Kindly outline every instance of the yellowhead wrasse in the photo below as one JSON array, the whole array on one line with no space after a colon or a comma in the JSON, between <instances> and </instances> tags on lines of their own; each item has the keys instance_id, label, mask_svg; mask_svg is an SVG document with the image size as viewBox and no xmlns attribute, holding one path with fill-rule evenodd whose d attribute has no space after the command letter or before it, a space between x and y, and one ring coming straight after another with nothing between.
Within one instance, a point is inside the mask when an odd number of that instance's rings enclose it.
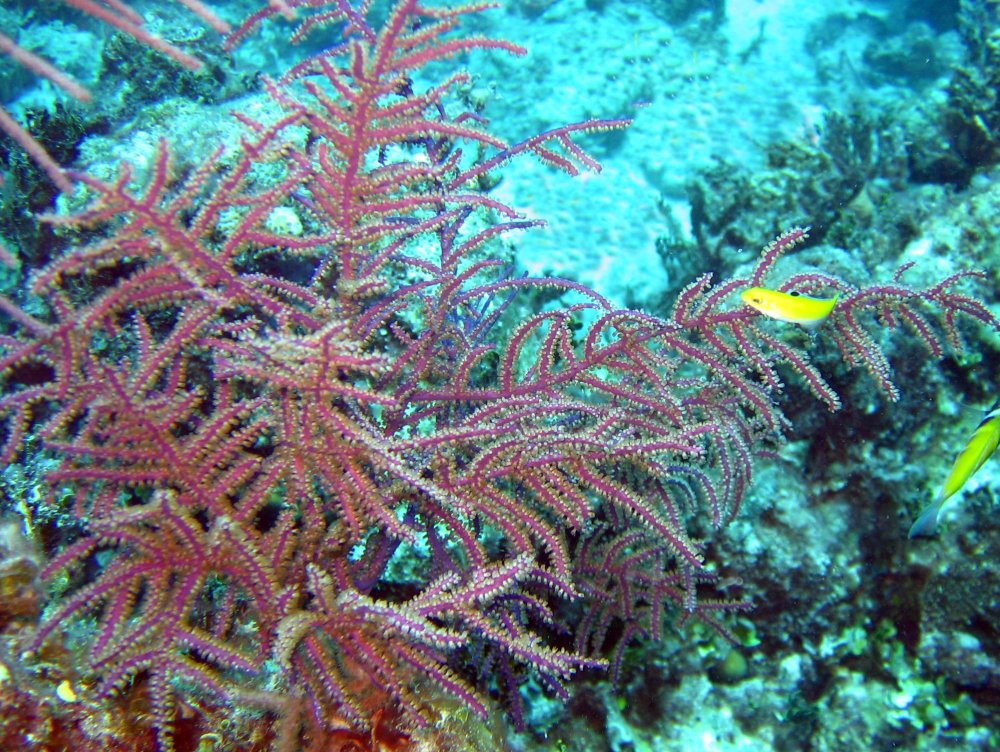
<instances>
[{"instance_id":1,"label":"yellowhead wrasse","mask_svg":"<svg viewBox=\"0 0 1000 752\"><path fill-rule=\"evenodd\" d=\"M740 293L744 303L771 318L808 327L815 327L830 315L838 299L837 294L832 298L817 298L795 293L787 293L760 287L753 287Z\"/></svg>"},{"instance_id":2,"label":"yellowhead wrasse","mask_svg":"<svg viewBox=\"0 0 1000 752\"><path fill-rule=\"evenodd\" d=\"M940 511L944 502L962 488L994 452L1000 442L1000 400L996 401L973 433L965 447L958 455L937 497L920 515L910 528L909 537L928 536L936 535Z\"/></svg>"}]
</instances>

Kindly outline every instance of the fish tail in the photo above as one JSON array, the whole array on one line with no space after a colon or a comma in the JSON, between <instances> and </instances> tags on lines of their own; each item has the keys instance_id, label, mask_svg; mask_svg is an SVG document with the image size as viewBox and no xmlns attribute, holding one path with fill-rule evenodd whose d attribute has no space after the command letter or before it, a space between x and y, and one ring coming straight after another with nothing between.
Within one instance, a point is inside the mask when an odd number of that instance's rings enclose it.
<instances>
[{"instance_id":1,"label":"fish tail","mask_svg":"<svg viewBox=\"0 0 1000 752\"><path fill-rule=\"evenodd\" d=\"M910 528L908 536L911 539L918 537L930 537L936 535L938 530L938 519L943 500L939 499L933 502L924 509Z\"/></svg>"}]
</instances>

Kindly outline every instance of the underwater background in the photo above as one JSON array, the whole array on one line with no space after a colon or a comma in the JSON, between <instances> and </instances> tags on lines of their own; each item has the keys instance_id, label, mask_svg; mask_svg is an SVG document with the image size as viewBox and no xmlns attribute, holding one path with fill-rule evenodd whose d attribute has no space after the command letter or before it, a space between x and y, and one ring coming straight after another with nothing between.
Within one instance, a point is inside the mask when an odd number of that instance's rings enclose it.
<instances>
[{"instance_id":1,"label":"underwater background","mask_svg":"<svg viewBox=\"0 0 1000 752\"><path fill-rule=\"evenodd\" d=\"M529 157L504 164L488 194L546 225L502 240L517 274L563 277L594 289L615 305L667 317L677 296L705 272L718 279L748 274L761 247L791 227L809 227L810 243L784 260L779 277L816 271L860 284L888 280L905 264L907 283L919 288L969 268L986 272L971 292L1000 315L1000 5L990 0L830 0L513 0L463 20L461 32L508 40L529 49L523 58L488 49L433 62L415 75L425 87L462 68L473 74L462 94L488 122L490 131L513 143L561 125L590 119L633 118L628 128L596 132L580 140L603 169L573 177ZM776 399L790 422L784 441L757 463L739 515L704 540L726 596L748 601L753 608L721 615L729 638L695 620L628 645L616 685L603 671L581 671L560 698L530 679L519 684L525 730L497 732L513 750L622 751L649 750L987 750L1000 748L1000 526L997 522L998 462L988 459L947 506L936 537L909 539L906 531L939 490L954 460L997 397L1000 350L995 327L964 322L965 351L936 360L907 331L882 339L902 396L893 404L819 336L800 329L788 335L809 354L844 401L833 413L792 377ZM227 54L218 35L174 2L132 2L152 31L205 61L202 72L190 72L75 10L32 0L2 0L0 29L95 92L93 104L77 103L8 58L0 58L0 100L64 167L111 181L123 159L147 174L163 138L191 165L207 161L218 146L237 147L244 126L229 113L268 117L261 76L275 76L326 45L320 32L301 45L288 44L295 23L273 18ZM38 487L51 459L27 454L0 471L0 598L0 749L57 749L62 726L125 723L144 729L142 707L111 721L87 701L87 672L65 673L65 657L28 657L23 646L48 602L36 577L55 535L39 527L75 524ZM82 209L80 201L60 194L17 145L0 139L0 237L26 270L48 262L66 242L36 219L39 214ZM220 729L176 741L180 752L246 749ZM235 26L263 4L249 0L213 0L212 9ZM329 749L404 749L406 743L373 737ZM15 299L26 276L7 270L2 292ZM136 750L164 743L136 730Z\"/></svg>"}]
</instances>

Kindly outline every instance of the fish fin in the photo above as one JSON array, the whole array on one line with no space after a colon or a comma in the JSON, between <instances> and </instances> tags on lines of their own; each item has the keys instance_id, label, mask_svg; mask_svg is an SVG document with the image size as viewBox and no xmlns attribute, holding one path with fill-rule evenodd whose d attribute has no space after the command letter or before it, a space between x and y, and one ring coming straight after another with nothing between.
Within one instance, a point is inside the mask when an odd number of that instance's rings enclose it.
<instances>
[{"instance_id":1,"label":"fish fin","mask_svg":"<svg viewBox=\"0 0 1000 752\"><path fill-rule=\"evenodd\" d=\"M908 536L911 539L918 537L931 537L936 535L938 531L938 520L939 514L942 504L942 500L936 500L925 508L910 528Z\"/></svg>"},{"instance_id":2,"label":"fish fin","mask_svg":"<svg viewBox=\"0 0 1000 752\"><path fill-rule=\"evenodd\" d=\"M823 324L832 312L839 299L839 293L836 293L832 299L828 301L830 304L829 310L821 316L813 320L797 322L809 330L815 330Z\"/></svg>"}]
</instances>

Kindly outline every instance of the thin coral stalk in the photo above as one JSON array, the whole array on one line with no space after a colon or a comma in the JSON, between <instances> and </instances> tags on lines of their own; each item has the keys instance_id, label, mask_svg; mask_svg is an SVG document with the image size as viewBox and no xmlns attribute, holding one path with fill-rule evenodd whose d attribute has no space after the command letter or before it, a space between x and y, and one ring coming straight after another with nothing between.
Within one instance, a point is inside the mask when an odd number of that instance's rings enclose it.
<instances>
[{"instance_id":1,"label":"thin coral stalk","mask_svg":"<svg viewBox=\"0 0 1000 752\"><path fill-rule=\"evenodd\" d=\"M178 47L149 32L144 28L141 16L120 0L107 0L105 4L99 4L91 0L62 0L67 4L131 36L141 43L169 57L190 70L198 70L203 66L201 61ZM43 58L17 44L11 37L0 33L0 54L5 54L37 75L50 81L79 101L88 102L93 98L90 92ZM73 183L57 162L26 129L17 122L6 108L0 107L0 129L21 146L57 187L64 192L73 191ZM177 0L219 33L228 34L231 27L200 0ZM282 0L278 0L277 8L290 11Z\"/></svg>"}]
</instances>

